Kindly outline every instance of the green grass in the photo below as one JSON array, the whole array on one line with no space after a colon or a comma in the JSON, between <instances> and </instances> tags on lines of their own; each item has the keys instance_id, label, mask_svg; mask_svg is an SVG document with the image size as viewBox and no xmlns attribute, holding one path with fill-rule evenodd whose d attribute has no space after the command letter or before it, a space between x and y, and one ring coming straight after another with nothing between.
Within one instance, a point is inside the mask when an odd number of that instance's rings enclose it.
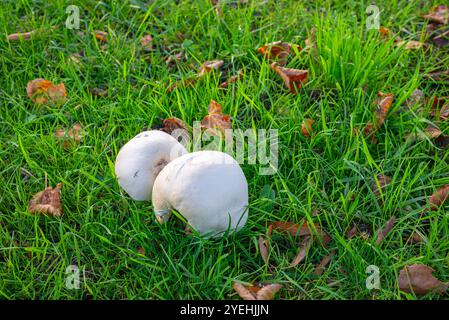
<instances>
[{"instance_id":1,"label":"green grass","mask_svg":"<svg viewBox=\"0 0 449 320\"><path fill-rule=\"evenodd\" d=\"M331 1L304 2L300 1L227 1L220 19L208 1L124 1L110 2L76 1L81 9L81 30L65 29L66 8L72 1L12 1L3 1L0 10L0 260L0 298L16 299L237 299L230 285L233 280L248 282L278 282L284 285L277 299L415 299L397 289L398 271L408 264L421 263L431 266L440 280L449 282L449 217L445 208L421 215L429 196L438 188L449 183L447 165L449 153L428 141L406 144L404 136L409 132L424 129L432 119L428 109L404 108L404 102L414 89L419 88L427 95L449 96L448 85L422 76L430 71L449 69L448 48L429 47L419 51L406 51L380 39L377 30L367 30L365 9L371 2ZM279 133L279 169L274 176L260 176L258 166L242 165L249 184L250 216L245 228L237 234L217 241L184 235L183 224L175 218L162 227L154 221L151 202L134 202L119 187L114 177L113 164L119 148L144 128L160 124L162 119L175 115L190 124L205 117L210 99L218 101L232 118L233 128L277 129ZM272 221L318 221L333 238L327 249L315 244L304 261L295 268L286 268L296 252L294 239L277 240L270 251L271 270L260 257L257 241ZM292 96L256 49L265 43L280 40L303 44L313 26L317 28L316 38L318 57L304 52L289 60L288 67L310 70L308 82L299 94ZM405 39L419 40L426 23L419 15L428 11L437 1L376 1L382 13L380 23L398 33ZM219 89L220 73L212 73L193 87L165 93L169 84L193 74L203 61L223 58L222 79L244 69L244 78L226 90ZM68 101L62 106L38 107L26 95L26 83L36 77L64 83L68 91ZM63 183L62 195L64 215L60 218L30 215L27 211L29 198L45 187L46 177L49 184ZM362 135L354 135L353 130L373 120L374 101L377 91L394 93L395 100L386 120L376 135L378 143L374 144ZM358 238L347 239L344 234L355 223L364 223L375 233L393 215L399 218L395 227L379 247L374 240ZM80 145L64 150L52 136L57 128L71 126L75 121L84 125L85 135ZM42 33L32 41L7 42L6 34L49 27L59 25L55 30ZM80 290L70 290L65 287L66 269L71 264L78 265L84 273ZM370 265L379 266L381 274L381 289L370 291L365 287L365 268ZM374 177L383 173L394 179L379 201L371 190ZM333 248L336 254L322 276L313 275L313 267ZM155 50L144 55L139 48L138 38L148 33L153 35ZM301 135L302 118L315 118L313 135L309 140ZM177 67L167 67L163 58L184 51L187 58ZM92 34L93 30L107 31L110 37L106 49L102 50ZM405 244L403 237L416 230L424 236L424 242L418 245ZM85 55L80 65L69 62L69 55L83 50ZM90 90L99 87L109 88L107 97L92 97ZM440 122L438 127L445 132L449 130L447 122ZM145 256L137 252L138 246L145 248ZM425 299L440 297L430 294Z\"/></svg>"}]
</instances>

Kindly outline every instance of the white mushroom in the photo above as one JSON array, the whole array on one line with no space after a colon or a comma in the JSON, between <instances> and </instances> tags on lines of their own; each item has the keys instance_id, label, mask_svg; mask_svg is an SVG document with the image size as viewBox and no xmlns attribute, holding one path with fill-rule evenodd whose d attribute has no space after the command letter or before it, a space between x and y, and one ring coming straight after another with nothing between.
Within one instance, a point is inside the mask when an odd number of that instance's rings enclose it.
<instances>
[{"instance_id":1,"label":"white mushroom","mask_svg":"<svg viewBox=\"0 0 449 320\"><path fill-rule=\"evenodd\" d=\"M153 185L156 178L162 169L171 161L182 155L187 153L186 149L172 136L162 131L153 130L140 133L124 145L120 150L117 156L115 166L115 172L120 186L135 200L147 200L151 199Z\"/></svg>"},{"instance_id":2,"label":"white mushroom","mask_svg":"<svg viewBox=\"0 0 449 320\"><path fill-rule=\"evenodd\" d=\"M174 209L186 218L190 226L203 236L221 236L227 231L239 231L244 225L248 216L248 189L246 179L239 165L232 157L225 153L214 151L200 151L186 154L174 160L164 167L154 182L152 197L153 207L159 222L168 220L170 209Z\"/></svg>"}]
</instances>

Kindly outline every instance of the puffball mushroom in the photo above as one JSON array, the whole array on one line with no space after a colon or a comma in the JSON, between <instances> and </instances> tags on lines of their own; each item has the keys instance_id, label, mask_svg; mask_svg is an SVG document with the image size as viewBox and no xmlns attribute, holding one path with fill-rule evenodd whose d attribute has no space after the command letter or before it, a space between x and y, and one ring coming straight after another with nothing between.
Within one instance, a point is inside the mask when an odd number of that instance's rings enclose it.
<instances>
[{"instance_id":1,"label":"puffball mushroom","mask_svg":"<svg viewBox=\"0 0 449 320\"><path fill-rule=\"evenodd\" d=\"M187 150L172 136L164 132L155 130L140 133L124 145L120 150L117 156L115 166L115 172L120 186L135 200L147 200L151 199L154 181L162 169L171 161L187 153Z\"/></svg>"},{"instance_id":2,"label":"puffball mushroom","mask_svg":"<svg viewBox=\"0 0 449 320\"><path fill-rule=\"evenodd\" d=\"M242 170L238 163L228 154L216 151L200 151L192 153L185 154L169 163L165 166L156 178L153 188L152 199L154 210L159 222L168 220L171 209L178 211L201 236L221 236L227 231L238 231L245 225L248 215L248 188L246 179Z\"/></svg>"}]
</instances>

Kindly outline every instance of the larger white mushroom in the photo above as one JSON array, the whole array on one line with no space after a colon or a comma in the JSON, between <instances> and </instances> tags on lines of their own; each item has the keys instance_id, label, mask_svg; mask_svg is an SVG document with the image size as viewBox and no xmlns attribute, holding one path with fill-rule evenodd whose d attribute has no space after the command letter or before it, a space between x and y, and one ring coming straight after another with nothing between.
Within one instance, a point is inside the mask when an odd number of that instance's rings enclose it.
<instances>
[{"instance_id":1,"label":"larger white mushroom","mask_svg":"<svg viewBox=\"0 0 449 320\"><path fill-rule=\"evenodd\" d=\"M173 208L186 218L190 226L203 236L221 236L227 231L238 231L245 225L248 215L248 190L246 178L237 162L230 156L224 153L215 151L202 151L189 154L183 146L169 134L159 131L147 131L139 134L123 146L118 153L115 165L115 170L119 185L135 200L147 200L152 199L155 214L159 222L167 221Z\"/></svg>"},{"instance_id":2,"label":"larger white mushroom","mask_svg":"<svg viewBox=\"0 0 449 320\"><path fill-rule=\"evenodd\" d=\"M221 236L227 231L238 231L245 225L248 215L248 188L246 179L239 165L232 157L225 153L214 151L200 151L183 155L166 165L159 174L154 183L152 197L153 206L158 221L166 221L170 215L171 209L175 209L186 218L190 226L194 228L201 236Z\"/></svg>"},{"instance_id":3,"label":"larger white mushroom","mask_svg":"<svg viewBox=\"0 0 449 320\"><path fill-rule=\"evenodd\" d=\"M187 153L187 150L172 136L162 131L154 130L142 132L125 144L120 150L117 156L115 166L115 172L120 186L135 200L150 200L152 195L153 184L160 171L171 161Z\"/></svg>"}]
</instances>

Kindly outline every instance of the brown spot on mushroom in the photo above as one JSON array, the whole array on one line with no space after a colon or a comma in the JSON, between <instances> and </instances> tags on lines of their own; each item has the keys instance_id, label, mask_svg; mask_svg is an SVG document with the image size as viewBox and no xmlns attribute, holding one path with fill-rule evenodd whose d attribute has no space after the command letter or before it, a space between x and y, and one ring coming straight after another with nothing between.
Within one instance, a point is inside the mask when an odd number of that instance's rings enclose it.
<instances>
[{"instance_id":1,"label":"brown spot on mushroom","mask_svg":"<svg viewBox=\"0 0 449 320\"><path fill-rule=\"evenodd\" d=\"M160 159L156 164L154 167L153 172L155 176L157 176L163 168L170 162L165 159Z\"/></svg>"}]
</instances>

